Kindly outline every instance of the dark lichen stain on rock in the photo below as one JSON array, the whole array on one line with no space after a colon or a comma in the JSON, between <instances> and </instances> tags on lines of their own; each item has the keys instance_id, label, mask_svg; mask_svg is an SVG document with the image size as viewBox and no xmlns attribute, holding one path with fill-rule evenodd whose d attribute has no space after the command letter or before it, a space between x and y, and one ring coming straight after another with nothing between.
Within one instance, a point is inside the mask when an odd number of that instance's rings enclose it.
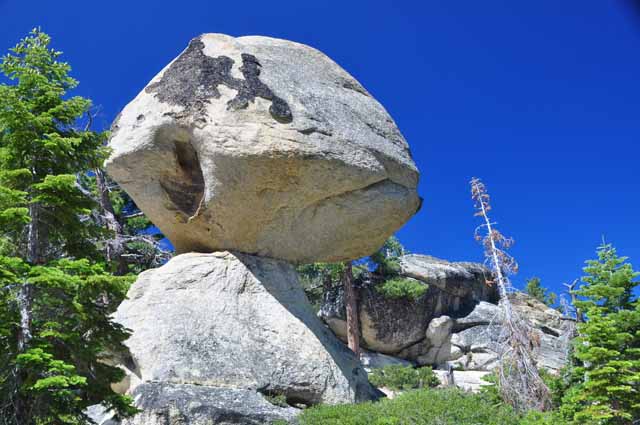
<instances>
[{"instance_id":1,"label":"dark lichen stain on rock","mask_svg":"<svg viewBox=\"0 0 640 425\"><path fill-rule=\"evenodd\" d=\"M155 93L157 99L163 102L182 106L190 112L201 112L206 104L213 98L218 99L222 95L217 87L221 84L237 91L236 97L227 102L227 110L233 110L244 109L258 97L272 101L269 111L275 120L282 123L288 123L292 121L292 113L287 102L275 95L270 88L259 79L261 65L255 56L248 54L241 54L243 65L239 68L244 79L235 78L230 74L235 61L227 56L211 57L202 53L205 45L199 38L195 38L190 43L186 51L177 58L169 67L158 82L149 85L145 90L150 93Z\"/></svg>"}]
</instances>

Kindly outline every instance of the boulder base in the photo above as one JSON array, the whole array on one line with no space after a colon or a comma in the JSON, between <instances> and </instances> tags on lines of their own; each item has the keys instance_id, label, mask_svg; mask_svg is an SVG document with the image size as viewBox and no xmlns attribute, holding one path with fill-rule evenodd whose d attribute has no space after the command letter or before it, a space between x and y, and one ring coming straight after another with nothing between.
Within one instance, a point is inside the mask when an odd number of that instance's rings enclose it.
<instances>
[{"instance_id":1,"label":"boulder base","mask_svg":"<svg viewBox=\"0 0 640 425\"><path fill-rule=\"evenodd\" d=\"M418 173L406 142L389 114L354 78L321 52L302 44L265 37L232 37L220 34L205 34L191 41L188 48L155 77L135 99L127 105L113 124L110 145L113 153L106 164L106 169L171 241L178 252L232 250L296 262L339 261L362 257L375 251L417 211L421 202L416 192Z\"/></svg>"},{"instance_id":2,"label":"boulder base","mask_svg":"<svg viewBox=\"0 0 640 425\"><path fill-rule=\"evenodd\" d=\"M120 362L130 375L118 388L135 396L139 406L147 409L145 420L135 419L130 424L155 424L151 417L173 411L187 417L238 417L246 419L235 422L225 419L215 423L267 423L275 417L287 418L300 407L324 403L332 404L357 402L377 398L377 392L367 381L366 373L354 355L315 316L298 281L295 269L286 262L227 252L210 254L185 254L175 257L162 267L142 273L115 314L115 320L134 332L127 342L131 357ZM268 402L277 396L287 407L280 407ZM194 420L188 424L205 424Z\"/></svg>"}]
</instances>

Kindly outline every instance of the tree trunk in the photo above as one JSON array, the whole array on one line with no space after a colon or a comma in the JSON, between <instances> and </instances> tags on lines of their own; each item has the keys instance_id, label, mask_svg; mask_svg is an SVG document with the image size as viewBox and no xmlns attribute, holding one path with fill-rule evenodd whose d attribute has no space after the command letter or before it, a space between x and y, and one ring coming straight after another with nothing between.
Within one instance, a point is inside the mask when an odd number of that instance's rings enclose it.
<instances>
[{"instance_id":1,"label":"tree trunk","mask_svg":"<svg viewBox=\"0 0 640 425\"><path fill-rule=\"evenodd\" d=\"M27 283L23 283L20 287L16 298L20 319L20 325L18 331L18 341L17 339L18 352L22 353L25 352L32 337L31 330L31 315L32 295L31 286Z\"/></svg>"},{"instance_id":2,"label":"tree trunk","mask_svg":"<svg viewBox=\"0 0 640 425\"><path fill-rule=\"evenodd\" d=\"M332 277L330 273L327 273L323 278L322 286L323 288L323 295L327 294L331 291L332 287Z\"/></svg>"},{"instance_id":3,"label":"tree trunk","mask_svg":"<svg viewBox=\"0 0 640 425\"><path fill-rule=\"evenodd\" d=\"M352 262L350 261L345 264L345 268L343 276L343 280L345 297L346 316L347 326L347 334L348 346L359 358L360 354L359 327L357 303L355 292L353 286Z\"/></svg>"},{"instance_id":4,"label":"tree trunk","mask_svg":"<svg viewBox=\"0 0 640 425\"><path fill-rule=\"evenodd\" d=\"M116 264L116 275L125 275L128 271L128 267L126 259L123 255L125 252L125 248L123 238L123 229L121 224L116 217L112 202L109 196L108 184L103 170L99 169L95 169L97 187L99 194L99 203L102 210L107 229L113 232L113 239L106 242L106 252L107 260Z\"/></svg>"},{"instance_id":5,"label":"tree trunk","mask_svg":"<svg viewBox=\"0 0 640 425\"><path fill-rule=\"evenodd\" d=\"M575 307L576 313L576 322L581 323L585 322L584 317L584 315L581 309L576 306L577 298L576 294L572 291L570 294L572 301L573 306Z\"/></svg>"},{"instance_id":6,"label":"tree trunk","mask_svg":"<svg viewBox=\"0 0 640 425\"><path fill-rule=\"evenodd\" d=\"M46 226L43 222L41 216L41 205L36 202L31 202L29 205L29 213L30 221L28 227L27 256L27 261L33 265L44 264L46 261L44 253L47 243L47 231Z\"/></svg>"},{"instance_id":7,"label":"tree trunk","mask_svg":"<svg viewBox=\"0 0 640 425\"><path fill-rule=\"evenodd\" d=\"M30 284L23 282L19 289L16 299L20 320L17 336L17 354L23 354L28 350L30 342L32 338L31 326L32 320L32 289ZM18 424L28 424L28 402L25 394L20 390L27 375L21 368L16 368L15 394L14 405L15 418Z\"/></svg>"}]
</instances>

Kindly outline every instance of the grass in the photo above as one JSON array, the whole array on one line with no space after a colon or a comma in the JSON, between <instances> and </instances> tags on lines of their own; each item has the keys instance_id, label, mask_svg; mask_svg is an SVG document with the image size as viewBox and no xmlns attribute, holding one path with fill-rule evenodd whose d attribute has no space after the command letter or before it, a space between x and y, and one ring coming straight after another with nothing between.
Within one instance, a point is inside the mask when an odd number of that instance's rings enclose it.
<instances>
[{"instance_id":1,"label":"grass","mask_svg":"<svg viewBox=\"0 0 640 425\"><path fill-rule=\"evenodd\" d=\"M299 425L516 425L520 420L519 416L509 407L491 404L480 395L466 393L454 388L446 389L423 389L408 391L391 400L384 400L377 402L332 406L317 406L306 410L298 417Z\"/></svg>"}]
</instances>

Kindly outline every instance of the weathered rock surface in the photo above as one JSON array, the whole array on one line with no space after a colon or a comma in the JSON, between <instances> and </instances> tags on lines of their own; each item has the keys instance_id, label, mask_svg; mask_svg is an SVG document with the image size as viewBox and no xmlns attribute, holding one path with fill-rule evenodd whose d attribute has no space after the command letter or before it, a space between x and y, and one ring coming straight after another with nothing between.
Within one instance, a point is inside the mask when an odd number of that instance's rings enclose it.
<instances>
[{"instance_id":1,"label":"weathered rock surface","mask_svg":"<svg viewBox=\"0 0 640 425\"><path fill-rule=\"evenodd\" d=\"M429 285L428 293L416 301L401 299L387 299L375 290L375 282L365 282L358 290L363 344L367 349L418 364L445 368L449 365L467 371L489 371L495 368L504 342L505 330L501 324L502 318L495 287L485 284L490 278L490 272L480 264L466 263L451 263L431 257L418 255L410 255L402 258L402 275L416 279ZM514 311L531 325L539 346L534 354L539 366L556 372L566 364L572 331L573 321L563 317L559 312L524 294L517 293L510 295ZM346 340L342 294L339 289L328 297L318 314L341 339Z\"/></svg>"},{"instance_id":2,"label":"weathered rock surface","mask_svg":"<svg viewBox=\"0 0 640 425\"><path fill-rule=\"evenodd\" d=\"M485 283L490 271L478 264L466 263L453 263L427 256L417 255L408 255L401 258L401 275L414 278L429 285L428 292L416 301L404 299L387 299L375 289L375 282L366 282L357 289L360 307L359 312L364 347L370 350L414 360L428 352L434 345L427 340L427 329L432 319L445 315L453 318L462 317L471 312L479 301L497 301L497 292ZM337 288L336 292L329 295L321 309L319 315L341 339L346 340L346 323L341 288ZM441 336L443 341L438 340L438 344L446 342L446 336Z\"/></svg>"},{"instance_id":3,"label":"weathered rock surface","mask_svg":"<svg viewBox=\"0 0 640 425\"><path fill-rule=\"evenodd\" d=\"M136 396L138 405L149 408L143 419L134 419L133 425L162 423L155 419L174 411L191 418L189 424L207 423L192 418L219 418L220 423L268 423L273 414L286 418L292 411L269 405L264 396L283 395L291 406L356 402L377 398L377 393L368 382L366 373L354 355L315 317L298 281L296 271L289 263L242 254L221 252L210 254L189 253L176 256L162 267L142 273L115 314L115 320L134 332L126 343L132 357L121 362L134 378L119 387Z\"/></svg>"},{"instance_id":4,"label":"weathered rock surface","mask_svg":"<svg viewBox=\"0 0 640 425\"><path fill-rule=\"evenodd\" d=\"M235 424L250 425L269 424L279 420L291 421L300 411L295 408L274 406L260 394L250 390L200 386L199 385L156 383L149 382L138 386L132 393L141 412L133 417L121 421L114 419L112 414L99 406L92 406L87 413L98 425L227 425Z\"/></svg>"},{"instance_id":5,"label":"weathered rock surface","mask_svg":"<svg viewBox=\"0 0 640 425\"><path fill-rule=\"evenodd\" d=\"M388 113L355 79L320 51L294 42L263 37L232 37L220 34L205 34L191 41L187 49L156 76L136 98L126 106L113 125L110 147L114 150L106 165L107 171L132 197L137 204L173 243L178 252L233 250L295 262L336 261L358 258L372 253L419 209L420 200L416 192L418 173L406 142Z\"/></svg>"},{"instance_id":6,"label":"weathered rock surface","mask_svg":"<svg viewBox=\"0 0 640 425\"><path fill-rule=\"evenodd\" d=\"M506 334L505 330L501 324L502 312L498 305L482 302L467 316L456 321L455 327L458 331L452 335L451 343L462 351L463 355L456 359L452 359L454 367L460 367L467 370L491 370L496 366ZM513 293L510 298L514 311L530 325L538 345L534 353L538 366L553 371L559 371L567 362L573 323L571 319L563 318L562 314L533 298L521 293Z\"/></svg>"}]
</instances>

